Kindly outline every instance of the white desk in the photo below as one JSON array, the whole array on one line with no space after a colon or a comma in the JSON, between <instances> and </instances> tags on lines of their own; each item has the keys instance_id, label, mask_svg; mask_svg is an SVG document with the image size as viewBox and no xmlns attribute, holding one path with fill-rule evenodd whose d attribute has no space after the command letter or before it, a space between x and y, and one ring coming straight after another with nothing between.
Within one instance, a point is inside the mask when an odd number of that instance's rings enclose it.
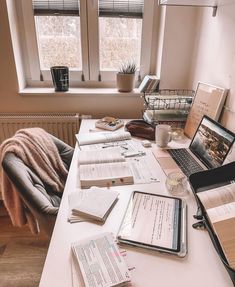
<instances>
[{"instance_id":1,"label":"white desk","mask_svg":"<svg viewBox=\"0 0 235 287\"><path fill-rule=\"evenodd\" d=\"M130 266L136 267L131 273L132 277L132 286L139 287L190 287L233 287L233 284L215 251L209 237L207 231L196 230L191 227L194 222L193 216L196 210L196 204L192 192L186 199L188 206L188 255L182 259L169 255L137 249L133 247L124 248L127 250L127 261ZM163 194L167 193L165 186L165 176L163 172L156 162L156 167L159 171L160 183L123 186L113 187L120 192L120 198L103 226L92 223L84 222L71 224L67 222L68 210L68 193L76 190L77 186L77 147L76 147L58 215L44 267L40 283L40 287L68 287L72 286L71 279L71 267L70 256L71 242L91 236L98 233L108 231L116 234L127 205L130 195L133 190L137 190ZM94 120L84 120L82 124L80 132L87 132L90 128L94 128ZM169 145L175 146L174 142Z\"/></svg>"}]
</instances>

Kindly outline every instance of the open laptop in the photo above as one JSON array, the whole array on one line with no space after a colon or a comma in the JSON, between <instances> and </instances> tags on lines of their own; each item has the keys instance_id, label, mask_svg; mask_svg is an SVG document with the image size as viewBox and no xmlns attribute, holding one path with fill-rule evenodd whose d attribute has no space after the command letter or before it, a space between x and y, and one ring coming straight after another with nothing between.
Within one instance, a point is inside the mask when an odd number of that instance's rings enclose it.
<instances>
[{"instance_id":1,"label":"open laptop","mask_svg":"<svg viewBox=\"0 0 235 287\"><path fill-rule=\"evenodd\" d=\"M207 116L203 116L203 117L198 127L190 144L189 148L172 149L160 150L160 149L153 152L156 158L160 164L165 173L167 174L180 168L185 174L187 176L196 172L204 170L218 167L222 165L234 142L235 138L235 134L222 126Z\"/></svg>"}]
</instances>

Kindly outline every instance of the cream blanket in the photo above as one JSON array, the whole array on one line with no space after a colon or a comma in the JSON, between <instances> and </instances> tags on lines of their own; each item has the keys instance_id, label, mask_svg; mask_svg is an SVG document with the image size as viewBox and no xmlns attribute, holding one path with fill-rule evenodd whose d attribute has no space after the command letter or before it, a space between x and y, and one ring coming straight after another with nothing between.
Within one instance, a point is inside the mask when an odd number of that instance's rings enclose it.
<instances>
[{"instance_id":1,"label":"cream blanket","mask_svg":"<svg viewBox=\"0 0 235 287\"><path fill-rule=\"evenodd\" d=\"M55 145L49 134L40 128L30 128L28 129L21 129L11 138L3 142L0 147L0 160L1 164L6 153L11 152L15 154L28 166L34 170L35 172L43 182L51 187L53 191L59 193L63 192L64 186L68 173L62 161L56 146ZM0 174L1 176L0 180L3 200L12 222L13 226L22 226L27 223L29 223L30 228L33 233L37 233L38 231L36 221L30 213L25 207L14 185L6 175L2 168Z\"/></svg>"}]
</instances>

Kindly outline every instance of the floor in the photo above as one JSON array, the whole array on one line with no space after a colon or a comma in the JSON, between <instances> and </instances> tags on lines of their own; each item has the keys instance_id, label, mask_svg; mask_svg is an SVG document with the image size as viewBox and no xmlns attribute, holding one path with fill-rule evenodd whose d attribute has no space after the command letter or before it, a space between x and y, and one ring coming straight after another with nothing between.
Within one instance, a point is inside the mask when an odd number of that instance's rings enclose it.
<instances>
[{"instance_id":1,"label":"floor","mask_svg":"<svg viewBox=\"0 0 235 287\"><path fill-rule=\"evenodd\" d=\"M44 235L36 236L32 235L27 226L21 228L13 227L5 209L1 201L0 202L0 287L38 287L40 278L46 255L49 243L48 238Z\"/></svg>"}]
</instances>

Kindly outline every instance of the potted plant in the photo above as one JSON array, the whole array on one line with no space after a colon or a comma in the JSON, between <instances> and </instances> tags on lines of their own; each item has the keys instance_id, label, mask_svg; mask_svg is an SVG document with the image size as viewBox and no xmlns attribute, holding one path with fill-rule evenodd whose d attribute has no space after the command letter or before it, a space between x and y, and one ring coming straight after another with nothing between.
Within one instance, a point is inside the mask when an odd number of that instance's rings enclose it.
<instances>
[{"instance_id":1,"label":"potted plant","mask_svg":"<svg viewBox=\"0 0 235 287\"><path fill-rule=\"evenodd\" d=\"M134 87L135 73L137 68L135 63L129 63L127 64L123 64L120 68L118 73L117 74L117 87L119 92L130 92L132 91Z\"/></svg>"}]
</instances>

